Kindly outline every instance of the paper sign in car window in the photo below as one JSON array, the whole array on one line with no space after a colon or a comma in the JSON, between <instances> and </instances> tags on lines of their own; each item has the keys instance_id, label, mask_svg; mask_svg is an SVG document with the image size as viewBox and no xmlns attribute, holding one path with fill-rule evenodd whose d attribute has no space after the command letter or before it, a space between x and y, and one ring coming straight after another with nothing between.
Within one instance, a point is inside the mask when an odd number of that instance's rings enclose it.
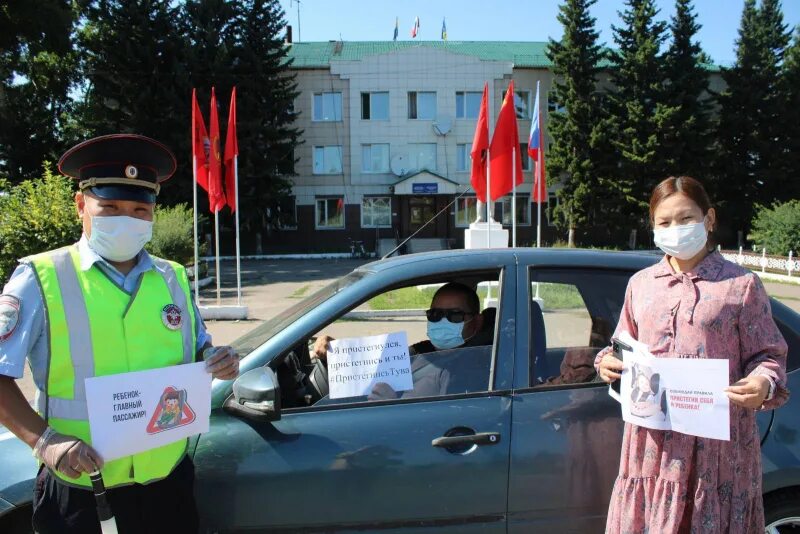
<instances>
[{"instance_id":1,"label":"paper sign in car window","mask_svg":"<svg viewBox=\"0 0 800 534\"><path fill-rule=\"evenodd\" d=\"M336 399L368 395L374 386L379 383L385 383L397 392L413 389L413 384L406 332L397 332L388 334L355 338L338 339L331 342L327 355L330 399Z\"/></svg>"}]
</instances>

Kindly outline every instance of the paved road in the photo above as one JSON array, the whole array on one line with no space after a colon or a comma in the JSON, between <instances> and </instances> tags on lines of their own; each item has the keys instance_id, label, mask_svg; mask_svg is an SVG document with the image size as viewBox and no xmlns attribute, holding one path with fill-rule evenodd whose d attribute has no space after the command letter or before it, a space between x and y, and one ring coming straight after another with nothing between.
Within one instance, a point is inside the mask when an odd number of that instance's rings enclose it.
<instances>
[{"instance_id":1,"label":"paved road","mask_svg":"<svg viewBox=\"0 0 800 534\"><path fill-rule=\"evenodd\" d=\"M365 262L361 260L277 260L273 261L243 261L242 269L243 303L249 307L250 320L240 321L207 321L207 327L216 344L228 344L233 340L336 279L344 275ZM335 336L349 335L355 328L362 336L399 329L407 330L410 343L424 338L425 322L419 319L400 319L393 321L339 322L326 331ZM800 313L800 285L796 285L767 282L765 286L770 294ZM221 304L236 304L235 264L229 261L221 263L222 279ZM216 305L216 289L214 284L201 290L200 305ZM27 368L25 376L19 383L28 400L33 398L34 388ZM571 321L569 317L559 319Z\"/></svg>"}]
</instances>

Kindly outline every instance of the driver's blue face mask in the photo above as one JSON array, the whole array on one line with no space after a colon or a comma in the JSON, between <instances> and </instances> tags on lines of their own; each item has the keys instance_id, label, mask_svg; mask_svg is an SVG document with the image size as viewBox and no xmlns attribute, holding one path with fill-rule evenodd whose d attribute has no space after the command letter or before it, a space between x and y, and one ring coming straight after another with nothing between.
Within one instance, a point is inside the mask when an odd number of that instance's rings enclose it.
<instances>
[{"instance_id":1,"label":"driver's blue face mask","mask_svg":"<svg viewBox=\"0 0 800 534\"><path fill-rule=\"evenodd\" d=\"M443 318L436 322L427 321L427 334L429 339L436 349L442 350L454 348L464 344L465 341L462 335L463 327L467 322L455 323L451 323L447 318Z\"/></svg>"}]
</instances>

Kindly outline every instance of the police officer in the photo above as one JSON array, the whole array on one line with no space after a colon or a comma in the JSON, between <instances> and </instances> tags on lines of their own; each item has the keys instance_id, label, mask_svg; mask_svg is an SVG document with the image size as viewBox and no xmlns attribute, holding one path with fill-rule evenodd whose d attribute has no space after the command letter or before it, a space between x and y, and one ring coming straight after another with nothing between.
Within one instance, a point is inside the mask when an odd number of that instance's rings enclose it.
<instances>
[{"instance_id":1,"label":"police officer","mask_svg":"<svg viewBox=\"0 0 800 534\"><path fill-rule=\"evenodd\" d=\"M187 453L187 440L105 463L91 445L84 385L85 378L165 367L201 360L205 350L207 371L219 379L234 379L239 373L238 357L230 347L211 348L211 341L193 301L186 272L181 265L151 256L142 248L151 238L154 206L161 184L175 172L176 159L165 145L144 136L120 134L94 138L69 149L59 161L59 170L80 183L75 199L84 234L76 244L23 259L0 296L0 422L29 446L41 464L34 491L33 526L39 533L100 532L95 502L87 474L100 467L120 532L197 532L197 513L193 495L194 467ZM26 356L37 388L36 404L31 408L14 381L22 376Z\"/></svg>"}]
</instances>

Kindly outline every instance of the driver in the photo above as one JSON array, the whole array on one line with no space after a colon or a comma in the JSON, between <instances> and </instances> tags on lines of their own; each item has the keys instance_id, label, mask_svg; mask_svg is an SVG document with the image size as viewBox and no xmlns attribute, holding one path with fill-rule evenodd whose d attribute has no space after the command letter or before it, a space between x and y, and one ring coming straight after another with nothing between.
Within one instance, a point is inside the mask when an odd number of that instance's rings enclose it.
<instances>
[{"instance_id":1,"label":"driver","mask_svg":"<svg viewBox=\"0 0 800 534\"><path fill-rule=\"evenodd\" d=\"M433 297L430 309L426 310L428 340L421 341L410 346L409 351L411 355L421 354L467 346L492 345L493 336L491 325L484 329L484 318L480 312L480 301L476 291L463 284L452 282L446 284L437 290ZM312 349L311 357L326 361L329 344L334 338L323 334L317 338Z\"/></svg>"},{"instance_id":2,"label":"driver","mask_svg":"<svg viewBox=\"0 0 800 534\"><path fill-rule=\"evenodd\" d=\"M437 290L433 297L430 309L426 310L428 339L409 346L409 352L412 356L425 354L440 350L489 345L493 343L493 326L480 312L480 301L476 291L463 284L452 282L446 284ZM417 378L415 373L414 389L403 393L402 397L415 397L445 394L449 377L448 371L440 370L439 373ZM325 362L330 341L334 339L327 335L322 335L316 339L310 356ZM397 393L385 383L377 383L369 396L370 400L376 400L397 397ZM426 366L430 363L423 357L412 358L412 373Z\"/></svg>"}]
</instances>

